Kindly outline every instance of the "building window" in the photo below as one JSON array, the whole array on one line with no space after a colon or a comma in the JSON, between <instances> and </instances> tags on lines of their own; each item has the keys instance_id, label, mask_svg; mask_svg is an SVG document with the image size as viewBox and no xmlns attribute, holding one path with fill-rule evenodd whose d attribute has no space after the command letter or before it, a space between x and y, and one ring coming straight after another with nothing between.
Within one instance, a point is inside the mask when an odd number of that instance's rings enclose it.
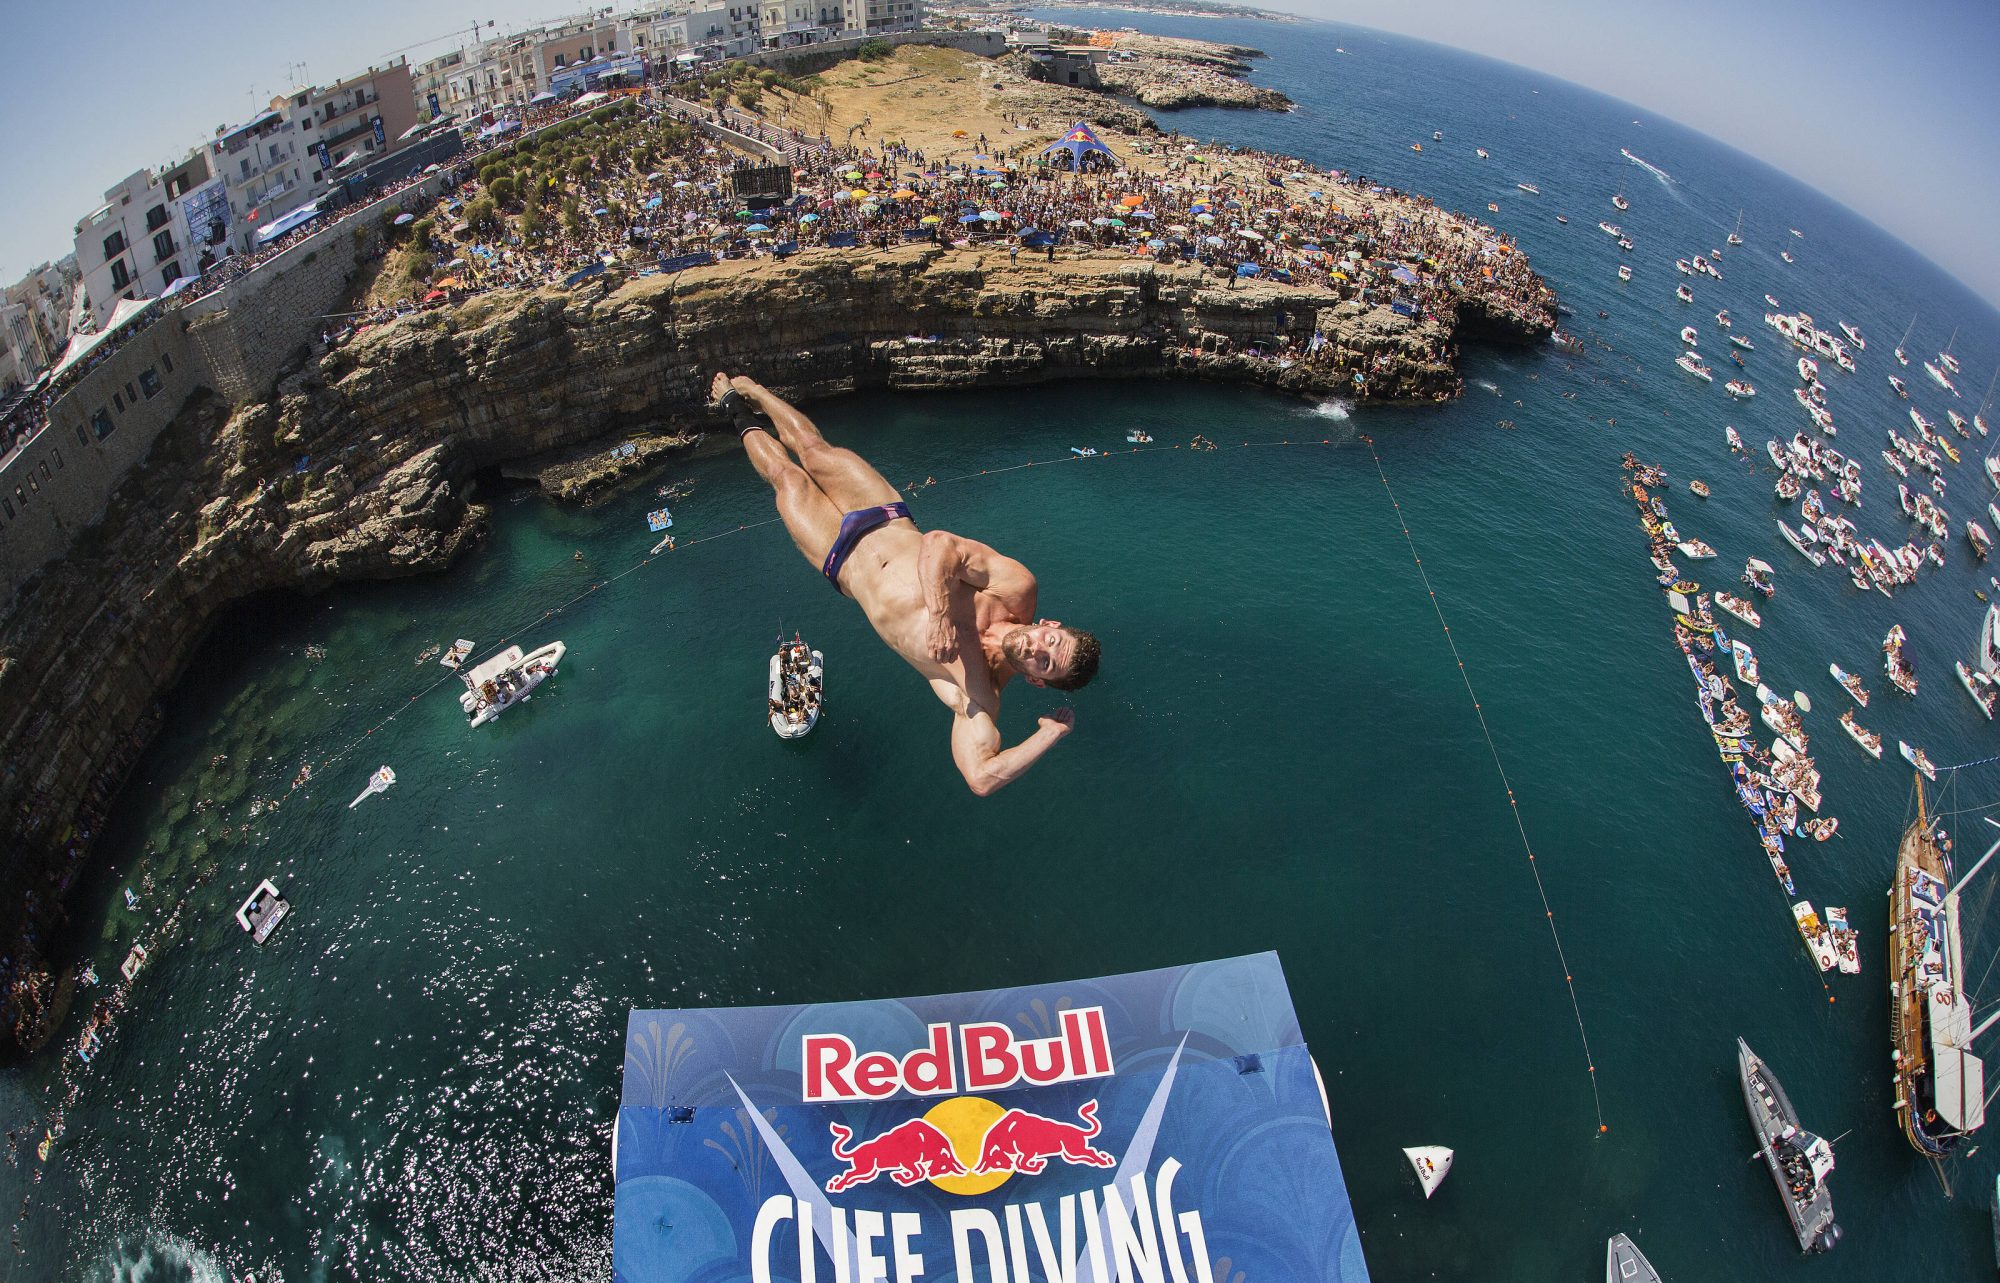
<instances>
[{"instance_id":1,"label":"building window","mask_svg":"<svg viewBox=\"0 0 2000 1283\"><path fill-rule=\"evenodd\" d=\"M82 425L78 424L73 427L80 446L88 447L89 440Z\"/></svg>"},{"instance_id":2,"label":"building window","mask_svg":"<svg viewBox=\"0 0 2000 1283\"><path fill-rule=\"evenodd\" d=\"M162 289L170 285L182 275L177 260L167 262L162 269Z\"/></svg>"},{"instance_id":3,"label":"building window","mask_svg":"<svg viewBox=\"0 0 2000 1283\"><path fill-rule=\"evenodd\" d=\"M112 289L117 290L122 290L131 282L132 278L129 270L122 259L111 262L111 273Z\"/></svg>"},{"instance_id":4,"label":"building window","mask_svg":"<svg viewBox=\"0 0 2000 1283\"><path fill-rule=\"evenodd\" d=\"M114 258L124 250L126 244L122 230L113 232L102 241L104 256L107 261Z\"/></svg>"},{"instance_id":5,"label":"building window","mask_svg":"<svg viewBox=\"0 0 2000 1283\"><path fill-rule=\"evenodd\" d=\"M39 494L39 482L31 471L26 478L30 491Z\"/></svg>"},{"instance_id":6,"label":"building window","mask_svg":"<svg viewBox=\"0 0 2000 1283\"><path fill-rule=\"evenodd\" d=\"M114 406L117 411L122 414L124 410L124 402L121 393L114 392Z\"/></svg>"},{"instance_id":7,"label":"building window","mask_svg":"<svg viewBox=\"0 0 2000 1283\"><path fill-rule=\"evenodd\" d=\"M171 229L159 231L155 236L152 243L156 254L156 263L167 261L176 251Z\"/></svg>"},{"instance_id":8,"label":"building window","mask_svg":"<svg viewBox=\"0 0 2000 1283\"><path fill-rule=\"evenodd\" d=\"M62 457L58 448L51 447L51 451L57 470L61 470L64 466L64 462Z\"/></svg>"},{"instance_id":9,"label":"building window","mask_svg":"<svg viewBox=\"0 0 2000 1283\"><path fill-rule=\"evenodd\" d=\"M97 440L102 441L115 431L115 425L108 411L104 407L99 407L92 416L91 424L96 436Z\"/></svg>"},{"instance_id":10,"label":"building window","mask_svg":"<svg viewBox=\"0 0 2000 1283\"><path fill-rule=\"evenodd\" d=\"M128 381L124 388L128 402L136 405L140 398L133 383Z\"/></svg>"},{"instance_id":11,"label":"building window","mask_svg":"<svg viewBox=\"0 0 2000 1283\"><path fill-rule=\"evenodd\" d=\"M155 368L149 367L138 376L138 383L146 398L150 399L160 391L163 384Z\"/></svg>"},{"instance_id":12,"label":"building window","mask_svg":"<svg viewBox=\"0 0 2000 1283\"><path fill-rule=\"evenodd\" d=\"M27 505L27 495L19 485L14 488L15 502L24 512Z\"/></svg>"},{"instance_id":13,"label":"building window","mask_svg":"<svg viewBox=\"0 0 2000 1283\"><path fill-rule=\"evenodd\" d=\"M39 464L42 479L51 479L52 475L51 467L49 462L45 460Z\"/></svg>"},{"instance_id":14,"label":"building window","mask_svg":"<svg viewBox=\"0 0 2000 1283\"><path fill-rule=\"evenodd\" d=\"M12 520L14 516L14 510L12 502L0 497L0 510L4 510L5 515L7 519Z\"/></svg>"},{"instance_id":15,"label":"building window","mask_svg":"<svg viewBox=\"0 0 2000 1283\"><path fill-rule=\"evenodd\" d=\"M165 205L158 205L149 210L146 219L147 231L155 231L164 226L168 221L168 214Z\"/></svg>"},{"instance_id":16,"label":"building window","mask_svg":"<svg viewBox=\"0 0 2000 1283\"><path fill-rule=\"evenodd\" d=\"M164 367L168 373L173 373L174 367L170 355L163 352L161 355L161 360Z\"/></svg>"}]
</instances>

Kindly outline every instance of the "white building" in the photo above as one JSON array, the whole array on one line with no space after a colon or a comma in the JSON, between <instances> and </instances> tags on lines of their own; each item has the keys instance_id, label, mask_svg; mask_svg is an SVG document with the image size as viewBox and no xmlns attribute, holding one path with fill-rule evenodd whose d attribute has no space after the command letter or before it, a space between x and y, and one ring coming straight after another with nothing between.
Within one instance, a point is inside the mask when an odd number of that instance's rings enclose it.
<instances>
[{"instance_id":1,"label":"white building","mask_svg":"<svg viewBox=\"0 0 2000 1283\"><path fill-rule=\"evenodd\" d=\"M405 60L324 86L301 87L272 100L267 110L241 125L221 131L208 146L209 160L227 189L229 246L239 252L255 249L259 233L282 217L315 201L345 175L407 144L403 136L417 120L412 76Z\"/></svg>"},{"instance_id":2,"label":"white building","mask_svg":"<svg viewBox=\"0 0 2000 1283\"><path fill-rule=\"evenodd\" d=\"M211 176L206 156L198 150L174 167L161 172L139 170L105 193L105 203L76 224L74 238L76 267L93 327L105 323L119 299L155 298L178 278L199 273L202 249L218 243L213 210L222 209L222 230L229 224L222 183Z\"/></svg>"},{"instance_id":3,"label":"white building","mask_svg":"<svg viewBox=\"0 0 2000 1283\"><path fill-rule=\"evenodd\" d=\"M69 331L68 317L77 284L77 273L73 257L67 257L56 264L42 264L0 294L0 395L29 383L53 364L67 342Z\"/></svg>"}]
</instances>

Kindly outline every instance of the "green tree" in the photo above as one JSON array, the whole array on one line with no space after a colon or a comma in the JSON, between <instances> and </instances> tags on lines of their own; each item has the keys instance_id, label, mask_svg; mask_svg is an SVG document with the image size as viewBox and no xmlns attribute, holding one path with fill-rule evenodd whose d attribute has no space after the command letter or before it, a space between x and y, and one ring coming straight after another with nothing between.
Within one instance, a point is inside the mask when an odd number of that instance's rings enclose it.
<instances>
[{"instance_id":1,"label":"green tree","mask_svg":"<svg viewBox=\"0 0 2000 1283\"><path fill-rule=\"evenodd\" d=\"M753 111L757 110L762 99L762 90L753 83L746 82L736 93L736 100L744 109Z\"/></svg>"},{"instance_id":2,"label":"green tree","mask_svg":"<svg viewBox=\"0 0 2000 1283\"><path fill-rule=\"evenodd\" d=\"M484 230L493 223L496 212L496 204L490 196L479 196L465 206L464 215L467 224L476 231Z\"/></svg>"},{"instance_id":3,"label":"green tree","mask_svg":"<svg viewBox=\"0 0 2000 1283\"><path fill-rule=\"evenodd\" d=\"M504 174L495 178L489 185L489 191L494 202L503 207L513 206L517 195L516 179L510 174Z\"/></svg>"},{"instance_id":4,"label":"green tree","mask_svg":"<svg viewBox=\"0 0 2000 1283\"><path fill-rule=\"evenodd\" d=\"M542 238L547 229L546 220L538 208L531 204L524 210L519 219L519 227L524 240L536 241Z\"/></svg>"}]
</instances>

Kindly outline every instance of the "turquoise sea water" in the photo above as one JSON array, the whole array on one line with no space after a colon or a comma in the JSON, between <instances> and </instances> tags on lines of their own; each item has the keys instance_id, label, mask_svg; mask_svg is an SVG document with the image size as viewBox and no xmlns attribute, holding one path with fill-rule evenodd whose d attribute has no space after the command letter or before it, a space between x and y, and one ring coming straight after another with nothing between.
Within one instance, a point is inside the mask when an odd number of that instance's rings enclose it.
<instances>
[{"instance_id":1,"label":"turquoise sea water","mask_svg":"<svg viewBox=\"0 0 2000 1283\"><path fill-rule=\"evenodd\" d=\"M1761 294L1867 334L1858 377L1828 372L1840 446L1866 463L1862 532L1902 541L1882 429L1908 423L1882 377L1913 311L1912 356L1933 354L1956 326L1966 401L1909 379L1924 412L1973 411L2000 352L2000 317L1904 247L1784 176L1644 112L1520 70L1350 28L1104 16L1096 19L1271 48L1256 77L1301 102L1290 116L1186 112L1179 127L1341 165L1472 211L1491 201L1571 309L1587 354L1468 352L1466 397L1438 410L1349 409L1209 386L1077 385L949 397L863 396L811 408L829 435L863 449L894 482L961 477L915 495L918 519L987 539L1038 572L1046 611L1103 635L1105 675L1074 698L1079 728L1025 780L985 802L964 792L946 754L947 714L788 544L759 485L733 454L685 467L678 552L538 619L644 556L650 490L580 512L500 498L491 541L443 576L246 605L205 646L111 824L82 934L107 975L136 930L185 895L184 933L158 953L83 1089L40 1185L0 1167L0 1201L30 1195L17 1278L605 1278L609 1272L610 1156L626 1008L951 991L1278 948L1328 1087L1344 1167L1376 1279L1596 1279L1609 1233L1630 1232L1670 1279L1979 1277L1988 1267L1990 1155L1960 1165L1951 1202L1896 1132L1889 1110L1882 898L1909 795L1907 772L1867 760L1838 732L1829 660L1866 674L1877 695L1862 722L1952 763L1989 755L2000 740L1949 675L1974 644L1986 579L1955 534L1945 568L1889 602L1808 567L1778 541L1768 462L1753 473L1723 449L1725 422L1755 444L1806 426ZM1819 982L1702 727L1617 467L1628 448L1669 468L1677 524L1722 552L1697 577L1725 584L1750 554L1779 569L1756 646L1770 684L1814 698L1809 725L1841 837L1794 860L1802 896L1849 906L1863 937L1864 976ZM1802 1263L1748 1133L1733 1068L1738 1034L1769 1059L1812 1128L1841 1139L1834 1191L1847 1239L1829 1258ZM457 636L569 643L561 676L495 725L471 734L421 649ZM1512 782L1576 979L1604 1122L1531 873L1479 726L1360 433L1373 435ZM781 745L761 721L769 641L796 627L828 655L828 712L811 740ZM1721 306L1759 346L1745 361L1763 395L1743 406L1672 368L1682 323L1721 353ZM262 875L285 885L296 914L260 952L228 916ZM976 474L1119 441L1136 424L1167 444L1201 433L1225 445ZM1874 655L1892 622L1908 628L1924 687L1912 704L1886 694ZM1450 1182L1423 1203L1398 1147L1436 1142L1459 1151ZM10 1126L41 1116L49 1066L0 1079ZM1727 278L1677 305L1672 259L1715 248ZM359 737L361 745L272 814L247 817L298 769ZM1961 522L1987 498L1972 451L1944 500ZM1016 738L1058 697L1015 687L1002 726ZM2000 797L1996 768L1969 772L1949 802L1970 809ZM1619 221L1638 244L1629 287L1597 219ZM345 805L383 761L402 782L351 811ZM221 854L213 882L186 885L201 852ZM1622 145L1673 177L1663 181L1621 159ZM135 915L119 889L150 874ZM1741 206L1746 247L1722 246Z\"/></svg>"}]
</instances>

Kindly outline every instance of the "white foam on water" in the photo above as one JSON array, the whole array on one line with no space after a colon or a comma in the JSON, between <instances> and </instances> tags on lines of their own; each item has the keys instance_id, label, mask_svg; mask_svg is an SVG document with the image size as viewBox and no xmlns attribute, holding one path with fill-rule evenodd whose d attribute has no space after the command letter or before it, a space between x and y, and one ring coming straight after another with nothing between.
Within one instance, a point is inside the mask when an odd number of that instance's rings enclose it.
<instances>
[{"instance_id":1,"label":"white foam on water","mask_svg":"<svg viewBox=\"0 0 2000 1283\"><path fill-rule=\"evenodd\" d=\"M1664 185L1673 185L1675 181L1672 176L1665 171L1645 161L1627 150L1622 153L1626 159L1650 173Z\"/></svg>"},{"instance_id":2,"label":"white foam on water","mask_svg":"<svg viewBox=\"0 0 2000 1283\"><path fill-rule=\"evenodd\" d=\"M110 1247L105 1257L96 1263L87 1276L93 1280L106 1280L110 1283L228 1283L236 1277L215 1258L180 1236L148 1230L138 1239L122 1239Z\"/></svg>"},{"instance_id":3,"label":"white foam on water","mask_svg":"<svg viewBox=\"0 0 2000 1283\"><path fill-rule=\"evenodd\" d=\"M1499 396L1500 390L1496 384L1489 380L1481 379L1474 379L1473 385L1484 391Z\"/></svg>"},{"instance_id":4,"label":"white foam on water","mask_svg":"<svg viewBox=\"0 0 2000 1283\"><path fill-rule=\"evenodd\" d=\"M1331 399L1318 403L1311 412L1317 416L1331 419L1335 421L1347 421L1351 416L1352 402L1336 399Z\"/></svg>"}]
</instances>

